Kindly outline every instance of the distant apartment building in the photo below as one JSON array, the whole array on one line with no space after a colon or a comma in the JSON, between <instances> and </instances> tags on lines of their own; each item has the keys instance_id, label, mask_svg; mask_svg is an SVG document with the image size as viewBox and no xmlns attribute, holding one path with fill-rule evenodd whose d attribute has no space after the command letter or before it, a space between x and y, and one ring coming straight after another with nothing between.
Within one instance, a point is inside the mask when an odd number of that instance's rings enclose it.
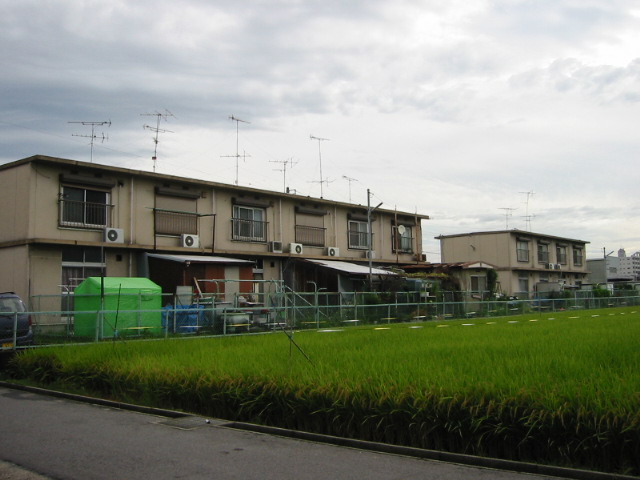
<instances>
[{"instance_id":1,"label":"distant apartment building","mask_svg":"<svg viewBox=\"0 0 640 480\"><path fill-rule=\"evenodd\" d=\"M588 268L590 272L589 281L594 284L598 284L610 282L623 282L640 280L640 252L637 252L628 257L624 249L619 249L617 255L613 255L613 251L606 255L606 251L601 258L588 259Z\"/></svg>"},{"instance_id":2,"label":"distant apartment building","mask_svg":"<svg viewBox=\"0 0 640 480\"><path fill-rule=\"evenodd\" d=\"M91 276L148 277L163 287L164 293L175 293L176 287L192 285L196 278L245 281L258 280L277 280L298 292L318 288L336 291L365 288L367 276L389 273L381 267L422 261L422 221L429 218L425 215L359 205L208 181L37 155L0 166L0 277L0 291L15 291L26 298L35 295L51 295L71 292L84 279Z\"/></svg>"},{"instance_id":3,"label":"distant apartment building","mask_svg":"<svg viewBox=\"0 0 640 480\"><path fill-rule=\"evenodd\" d=\"M478 232L438 236L441 248L442 263L465 262L486 262L494 267L498 275L499 290L509 295L522 295L545 287L540 284L556 284L566 287L577 287L586 281L588 272L585 254L586 241L549 235L514 229L512 230Z\"/></svg>"},{"instance_id":4,"label":"distant apartment building","mask_svg":"<svg viewBox=\"0 0 640 480\"><path fill-rule=\"evenodd\" d=\"M627 256L624 249L620 249L618 252L619 266L619 276L623 278L628 279L632 281L640 281L640 252L636 252L629 256Z\"/></svg>"}]
</instances>

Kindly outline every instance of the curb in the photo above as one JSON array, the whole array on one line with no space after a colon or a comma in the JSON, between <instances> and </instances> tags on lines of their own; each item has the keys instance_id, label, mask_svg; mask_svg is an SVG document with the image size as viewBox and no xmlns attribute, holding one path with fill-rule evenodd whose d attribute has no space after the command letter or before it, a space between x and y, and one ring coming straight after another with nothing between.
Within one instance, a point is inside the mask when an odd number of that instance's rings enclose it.
<instances>
[{"instance_id":1,"label":"curb","mask_svg":"<svg viewBox=\"0 0 640 480\"><path fill-rule=\"evenodd\" d=\"M579 480L638 480L640 477L561 467L447 452L395 445L326 435L256 424L219 419L217 426L327 444L377 452L445 462L477 467L516 472ZM52 390L0 381L0 387L2 387L103 406L170 418L197 417L198 415L172 410L138 405Z\"/></svg>"}]
</instances>

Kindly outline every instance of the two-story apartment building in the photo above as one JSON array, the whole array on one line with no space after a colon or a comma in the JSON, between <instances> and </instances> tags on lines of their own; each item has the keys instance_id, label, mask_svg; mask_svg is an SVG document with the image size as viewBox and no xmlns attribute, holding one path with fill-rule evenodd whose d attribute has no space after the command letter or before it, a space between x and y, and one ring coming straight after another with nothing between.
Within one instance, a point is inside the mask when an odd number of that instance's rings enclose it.
<instances>
[{"instance_id":1,"label":"two-story apartment building","mask_svg":"<svg viewBox=\"0 0 640 480\"><path fill-rule=\"evenodd\" d=\"M150 277L162 286L165 293L174 293L177 286L191 284L195 277L231 280L280 280L296 291L322 287L331 291L361 287L370 273L383 274L380 266L411 263L421 260L422 222L427 216L328 200L103 165L37 155L0 166L0 291L12 290L24 296L60 294L71 291L85 278L92 276Z\"/></svg>"},{"instance_id":2,"label":"two-story apartment building","mask_svg":"<svg viewBox=\"0 0 640 480\"><path fill-rule=\"evenodd\" d=\"M514 229L512 230L479 232L450 235L442 235L435 238L440 239L442 261L446 263L482 261L494 265L498 275L498 281L504 294L515 295L536 290L542 284L556 283L570 287L576 287L585 282L588 273L585 253L586 241L547 235Z\"/></svg>"}]
</instances>

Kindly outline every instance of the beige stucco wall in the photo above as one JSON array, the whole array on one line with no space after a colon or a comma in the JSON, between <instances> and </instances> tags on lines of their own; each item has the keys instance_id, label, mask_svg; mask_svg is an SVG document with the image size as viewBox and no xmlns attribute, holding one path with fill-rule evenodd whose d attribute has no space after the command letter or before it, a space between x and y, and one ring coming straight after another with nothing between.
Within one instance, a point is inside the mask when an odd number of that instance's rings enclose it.
<instances>
[{"instance_id":1,"label":"beige stucco wall","mask_svg":"<svg viewBox=\"0 0 640 480\"><path fill-rule=\"evenodd\" d=\"M0 249L0 263L3 273L0 277L0 292L13 291L26 300L29 292L29 273L28 250L26 246L13 247Z\"/></svg>"},{"instance_id":2,"label":"beige stucco wall","mask_svg":"<svg viewBox=\"0 0 640 480\"><path fill-rule=\"evenodd\" d=\"M11 242L28 237L29 215L29 196L31 192L29 188L30 168L27 164L16 168L6 170L0 177L0 204L2 207L0 210L0 224L3 226L0 229L0 242Z\"/></svg>"}]
</instances>

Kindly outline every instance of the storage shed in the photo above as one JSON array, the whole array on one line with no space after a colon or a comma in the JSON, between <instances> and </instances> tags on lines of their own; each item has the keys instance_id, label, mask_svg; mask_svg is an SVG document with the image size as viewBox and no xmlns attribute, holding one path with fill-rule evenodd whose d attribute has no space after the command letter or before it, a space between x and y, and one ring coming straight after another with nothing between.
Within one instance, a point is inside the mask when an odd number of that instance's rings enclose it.
<instances>
[{"instance_id":1,"label":"storage shed","mask_svg":"<svg viewBox=\"0 0 640 480\"><path fill-rule=\"evenodd\" d=\"M113 277L88 277L75 289L74 298L75 313L74 332L76 337L107 338L113 338L115 330L120 335L162 334L161 321L162 291L159 286L147 278ZM101 300L102 292L104 292L104 313L100 319Z\"/></svg>"}]
</instances>

